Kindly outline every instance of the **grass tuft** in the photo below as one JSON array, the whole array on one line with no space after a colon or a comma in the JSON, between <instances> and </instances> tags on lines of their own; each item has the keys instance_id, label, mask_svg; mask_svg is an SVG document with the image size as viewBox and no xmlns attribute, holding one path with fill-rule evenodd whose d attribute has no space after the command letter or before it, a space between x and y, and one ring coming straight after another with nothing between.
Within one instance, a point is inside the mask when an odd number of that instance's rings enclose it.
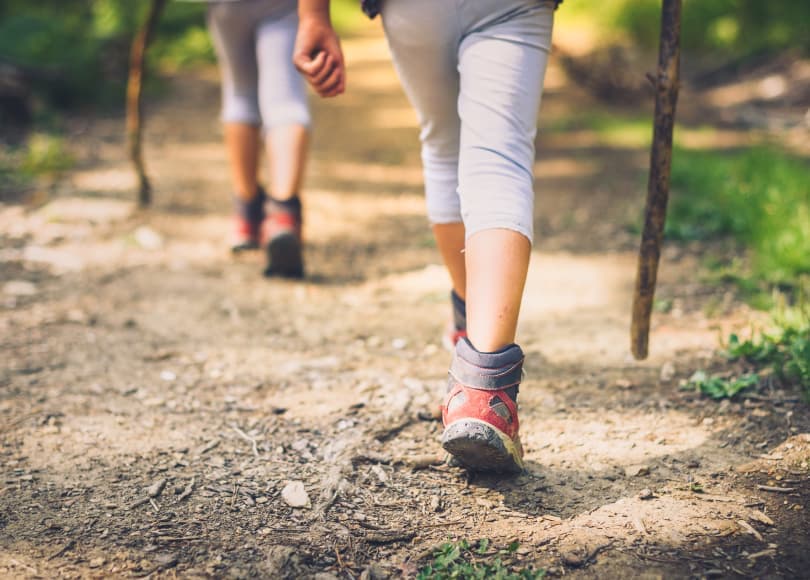
<instances>
[{"instance_id":1,"label":"grass tuft","mask_svg":"<svg viewBox=\"0 0 810 580\"><path fill-rule=\"evenodd\" d=\"M775 378L781 385L798 387L806 400L810 403L810 282L803 282L798 293L798 302L789 306L783 294L776 297L777 306L772 313L772 329L752 331L750 338L743 339L738 334L731 334L725 348L725 355L729 360L742 363L747 372L737 376L731 376L718 374L710 375L702 370L695 372L683 388L695 390L714 399L732 398L749 389L759 386L765 377Z\"/></svg>"},{"instance_id":2,"label":"grass tuft","mask_svg":"<svg viewBox=\"0 0 810 580\"><path fill-rule=\"evenodd\" d=\"M432 561L419 570L416 580L447 580L451 579L466 580L481 580L485 579L508 580L535 580L545 577L545 571L531 568L516 569L503 563L503 558L515 553L519 546L518 542L513 542L505 549L499 550L493 553L488 539L482 539L472 545L466 540L445 543L434 553Z\"/></svg>"}]
</instances>

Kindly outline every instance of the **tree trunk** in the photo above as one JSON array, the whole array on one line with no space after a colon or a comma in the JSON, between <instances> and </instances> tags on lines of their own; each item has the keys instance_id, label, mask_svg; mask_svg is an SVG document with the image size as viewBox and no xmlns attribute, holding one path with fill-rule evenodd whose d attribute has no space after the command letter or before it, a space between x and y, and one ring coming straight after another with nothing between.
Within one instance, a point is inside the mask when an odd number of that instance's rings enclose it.
<instances>
[{"instance_id":1,"label":"tree trunk","mask_svg":"<svg viewBox=\"0 0 810 580\"><path fill-rule=\"evenodd\" d=\"M143 125L142 116L143 110L142 101L145 54L160 16L166 4L166 0L152 0L147 16L142 26L134 37L131 48L129 73L127 89L127 98L126 129L129 155L137 175L139 184L138 197L138 203L140 207L147 207L151 202L151 186L147 176L142 153L142 133Z\"/></svg>"},{"instance_id":2,"label":"tree trunk","mask_svg":"<svg viewBox=\"0 0 810 580\"><path fill-rule=\"evenodd\" d=\"M668 201L672 151L672 139L679 85L681 0L663 0L658 68L655 83L656 96L655 107L654 133L652 146L644 225L640 247L631 326L631 350L637 360L645 359L648 354L649 330Z\"/></svg>"}]
</instances>

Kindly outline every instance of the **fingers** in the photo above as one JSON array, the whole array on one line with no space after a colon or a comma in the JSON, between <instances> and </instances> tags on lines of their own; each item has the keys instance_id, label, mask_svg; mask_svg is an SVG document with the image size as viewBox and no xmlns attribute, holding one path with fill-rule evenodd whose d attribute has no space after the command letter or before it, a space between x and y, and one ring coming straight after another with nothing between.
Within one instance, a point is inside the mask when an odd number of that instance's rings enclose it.
<instances>
[{"instance_id":1,"label":"fingers","mask_svg":"<svg viewBox=\"0 0 810 580\"><path fill-rule=\"evenodd\" d=\"M324 51L320 51L314 58L307 62L296 63L296 65L316 92L323 97L329 97L336 96L344 92L345 82L345 71L342 59Z\"/></svg>"},{"instance_id":2,"label":"fingers","mask_svg":"<svg viewBox=\"0 0 810 580\"><path fill-rule=\"evenodd\" d=\"M319 51L313 59L309 54L303 53L296 54L293 60L296 67L300 72L308 78L308 80L321 73L327 60L327 54L323 51Z\"/></svg>"},{"instance_id":3,"label":"fingers","mask_svg":"<svg viewBox=\"0 0 810 580\"><path fill-rule=\"evenodd\" d=\"M320 86L333 72L337 63L335 58L331 55L323 51L315 58L319 58L323 55L327 55L322 60L322 64L318 70L309 75L309 81L315 86Z\"/></svg>"},{"instance_id":4,"label":"fingers","mask_svg":"<svg viewBox=\"0 0 810 580\"><path fill-rule=\"evenodd\" d=\"M315 87L320 96L325 97L332 97L343 93L345 86L345 71L341 63L336 63L328 76L327 76Z\"/></svg>"}]
</instances>

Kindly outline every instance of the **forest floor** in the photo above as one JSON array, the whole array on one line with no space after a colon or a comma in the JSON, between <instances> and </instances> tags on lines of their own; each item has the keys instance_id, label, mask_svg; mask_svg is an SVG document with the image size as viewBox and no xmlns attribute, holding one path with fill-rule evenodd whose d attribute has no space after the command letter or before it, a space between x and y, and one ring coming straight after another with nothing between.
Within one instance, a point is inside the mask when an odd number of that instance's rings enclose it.
<instances>
[{"instance_id":1,"label":"forest floor","mask_svg":"<svg viewBox=\"0 0 810 580\"><path fill-rule=\"evenodd\" d=\"M673 307L654 316L650 359L638 363L629 358L629 316L637 240L628 227L641 215L648 153L644 144L605 143L596 132L557 120L613 111L567 80L556 59L549 72L538 140L536 238L518 338L528 356L520 406L528 470L516 478L475 475L443 464L436 415L450 359L439 340L449 314L448 283L425 221L416 123L393 72L383 41L377 34L346 41L350 91L339 99L314 102L316 133L305 193L308 278L300 283L262 278L260 254L234 258L228 253L229 177L220 138L217 73L211 68L174 78L167 93L149 103L146 158L156 188L154 208L137 212L132 203L134 184L125 156L120 117L85 116L70 122L70 142L79 164L57 182L0 207L2 306L0 334L0 577L412 577L447 540L491 540L483 562L515 541L518 549L501 557L509 566L583 578L646 577L807 577L810 566L810 407L796 393L765 389L747 398L716 402L679 387L696 369L724 369L717 338L750 326L756 315L729 288L704 283L699 274L705 246L666 246L658 294ZM734 147L752 142L750 127L721 122L722 128L693 134L706 147ZM683 120L728 116L734 108L713 104L710 92L684 92ZM306 497L289 496L300 481Z\"/></svg>"}]
</instances>

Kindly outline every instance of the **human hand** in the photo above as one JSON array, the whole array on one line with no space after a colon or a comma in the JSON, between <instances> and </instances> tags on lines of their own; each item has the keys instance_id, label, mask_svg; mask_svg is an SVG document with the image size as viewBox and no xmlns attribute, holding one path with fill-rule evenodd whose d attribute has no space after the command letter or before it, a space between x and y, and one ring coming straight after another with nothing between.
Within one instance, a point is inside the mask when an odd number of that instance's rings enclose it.
<instances>
[{"instance_id":1,"label":"human hand","mask_svg":"<svg viewBox=\"0 0 810 580\"><path fill-rule=\"evenodd\" d=\"M339 39L327 17L321 14L301 16L293 56L293 63L320 96L325 97L333 97L343 93L345 89L345 67Z\"/></svg>"}]
</instances>

